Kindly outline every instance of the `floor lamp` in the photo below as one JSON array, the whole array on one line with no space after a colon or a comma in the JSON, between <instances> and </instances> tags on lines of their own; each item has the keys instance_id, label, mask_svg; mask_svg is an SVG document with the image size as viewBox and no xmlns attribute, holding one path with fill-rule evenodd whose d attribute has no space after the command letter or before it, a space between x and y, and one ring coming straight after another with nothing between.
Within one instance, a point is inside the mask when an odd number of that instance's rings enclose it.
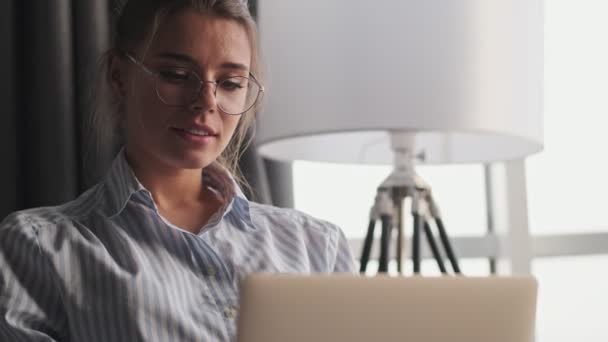
<instances>
[{"instance_id":1,"label":"floor lamp","mask_svg":"<svg viewBox=\"0 0 608 342\"><path fill-rule=\"evenodd\" d=\"M258 8L261 45L267 67L267 94L265 107L259 116L257 142L261 155L280 160L303 160L367 164L392 164L395 170L378 189L378 198L370 222L377 217L384 223L379 272L388 272L388 246L394 229L398 229L397 263L401 270L401 246L400 199L411 196L414 219L414 273L420 273L419 238L432 220L443 226L429 186L415 174L415 164L472 163L489 163L523 158L542 149L543 37L542 0L406 0L394 1L306 0L261 1ZM362 254L362 267L367 261L373 237L369 230ZM455 256L449 258L455 273L459 272ZM431 232L425 234L428 238L437 235Z\"/></svg>"}]
</instances>

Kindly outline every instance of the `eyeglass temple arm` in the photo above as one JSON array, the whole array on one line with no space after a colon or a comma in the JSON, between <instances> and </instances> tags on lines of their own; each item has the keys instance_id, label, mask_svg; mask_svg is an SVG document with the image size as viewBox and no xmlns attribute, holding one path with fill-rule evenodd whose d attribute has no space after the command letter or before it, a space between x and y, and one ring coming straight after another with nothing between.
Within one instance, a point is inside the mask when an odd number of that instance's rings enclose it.
<instances>
[{"instance_id":1,"label":"eyeglass temple arm","mask_svg":"<svg viewBox=\"0 0 608 342\"><path fill-rule=\"evenodd\" d=\"M130 61L136 65L140 66L145 72L151 75L155 75L155 73L140 62L138 61L128 53L125 52L124 54Z\"/></svg>"}]
</instances>

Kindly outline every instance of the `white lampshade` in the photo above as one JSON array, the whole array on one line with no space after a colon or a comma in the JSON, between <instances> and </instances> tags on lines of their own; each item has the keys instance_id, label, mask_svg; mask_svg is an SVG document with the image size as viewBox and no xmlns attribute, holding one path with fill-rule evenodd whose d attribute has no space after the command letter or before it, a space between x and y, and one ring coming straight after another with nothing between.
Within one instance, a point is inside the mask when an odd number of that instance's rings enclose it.
<instances>
[{"instance_id":1,"label":"white lampshade","mask_svg":"<svg viewBox=\"0 0 608 342\"><path fill-rule=\"evenodd\" d=\"M259 115L257 138L260 153L266 157L285 160L308 160L353 163L392 163L392 157L388 131L410 132L414 136L416 152L424 151L427 163L489 162L520 158L542 149L543 17L542 0L259 0L258 11L262 51L267 71L267 93L264 109Z\"/></svg>"}]
</instances>

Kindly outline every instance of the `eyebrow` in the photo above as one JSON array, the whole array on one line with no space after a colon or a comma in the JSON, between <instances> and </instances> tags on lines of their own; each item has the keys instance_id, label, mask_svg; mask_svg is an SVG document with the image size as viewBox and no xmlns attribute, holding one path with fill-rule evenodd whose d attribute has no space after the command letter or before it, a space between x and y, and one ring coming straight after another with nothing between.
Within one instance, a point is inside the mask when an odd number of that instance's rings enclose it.
<instances>
[{"instance_id":1,"label":"eyebrow","mask_svg":"<svg viewBox=\"0 0 608 342\"><path fill-rule=\"evenodd\" d=\"M197 61L191 57L187 55L177 53L163 52L165 53L160 53L154 56L158 58L170 59L182 62L185 62L192 65L198 65ZM249 71L249 67L244 64L240 63L232 62L225 62L218 66L222 69L234 69L238 70Z\"/></svg>"}]
</instances>

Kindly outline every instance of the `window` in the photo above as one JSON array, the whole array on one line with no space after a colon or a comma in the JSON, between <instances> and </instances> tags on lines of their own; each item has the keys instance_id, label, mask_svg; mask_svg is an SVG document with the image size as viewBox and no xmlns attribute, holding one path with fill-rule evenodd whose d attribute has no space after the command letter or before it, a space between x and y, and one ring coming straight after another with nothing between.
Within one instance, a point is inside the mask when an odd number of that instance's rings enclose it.
<instances>
[{"instance_id":1,"label":"window","mask_svg":"<svg viewBox=\"0 0 608 342\"><path fill-rule=\"evenodd\" d=\"M546 234L592 232L608 232L608 218L605 214L608 190L608 135L606 131L608 123L608 42L608 22L605 17L608 12L608 2L595 0L553 0L545 2L545 107L544 111L545 151L528 159L527 164L530 227L533 234Z\"/></svg>"},{"instance_id":2,"label":"window","mask_svg":"<svg viewBox=\"0 0 608 342\"><path fill-rule=\"evenodd\" d=\"M605 150L608 145L606 130L608 118L608 103L605 99L608 92L608 46L605 42L608 35L608 22L605 18L608 8L608 2L595 0L553 0L545 2L545 150L526 162L530 229L533 235L557 235L562 241L558 246L576 247L581 254L592 247L590 242L573 246L574 234L594 233L598 236L608 234L608 217L606 213L606 198L608 191L608 154ZM532 269L539 281L538 337L541 342L547 341L564 342L573 340L595 342L608 341L608 330L603 319L603 312L608 305L608 297L605 293L608 283L608 276L602 271L608 264L608 245L603 256L554 257L533 260Z\"/></svg>"},{"instance_id":3,"label":"window","mask_svg":"<svg viewBox=\"0 0 608 342\"><path fill-rule=\"evenodd\" d=\"M534 273L539 281L539 309L537 323L537 333L538 341L556 342L577 341L593 342L608 341L608 331L605 320L605 311L608 306L608 297L605 292L608 287L608 278L605 271L608 260L608 256L586 256L584 257L561 257L538 259L533 262Z\"/></svg>"}]
</instances>

